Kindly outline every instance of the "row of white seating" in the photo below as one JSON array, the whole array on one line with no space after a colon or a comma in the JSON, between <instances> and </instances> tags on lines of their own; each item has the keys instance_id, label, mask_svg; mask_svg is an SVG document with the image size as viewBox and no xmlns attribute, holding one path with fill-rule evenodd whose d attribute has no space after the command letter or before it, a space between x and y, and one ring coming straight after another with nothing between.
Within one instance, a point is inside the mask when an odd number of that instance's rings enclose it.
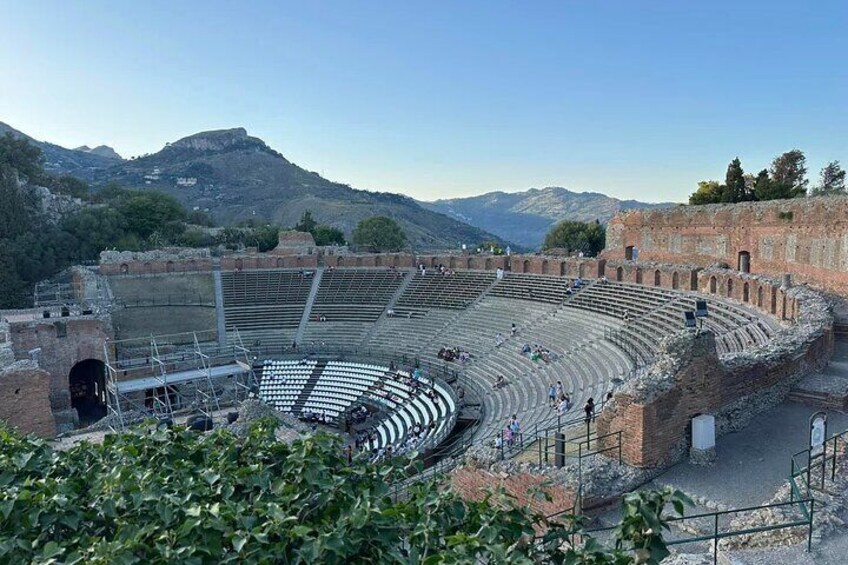
<instances>
[{"instance_id":1,"label":"row of white seating","mask_svg":"<svg viewBox=\"0 0 848 565\"><path fill-rule=\"evenodd\" d=\"M403 446L412 430L418 425L428 433L415 444L419 445L441 434L449 423L456 408L452 395L437 382L432 391L435 400L428 396L429 384L422 382L418 388L405 383L413 377L406 371L389 371L386 367L372 364L331 361L324 366L308 396L300 406L295 406L314 370L316 362L266 360L260 387L260 396L271 405L282 411L319 414L336 419L358 401L366 400L382 404L389 415L375 426L378 440L377 449Z\"/></svg>"}]
</instances>

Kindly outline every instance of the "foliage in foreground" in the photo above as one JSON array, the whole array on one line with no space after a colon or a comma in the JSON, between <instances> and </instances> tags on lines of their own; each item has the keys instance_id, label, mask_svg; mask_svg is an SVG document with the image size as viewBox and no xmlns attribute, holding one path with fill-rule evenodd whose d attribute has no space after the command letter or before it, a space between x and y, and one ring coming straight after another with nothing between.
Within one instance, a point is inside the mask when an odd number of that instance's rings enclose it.
<instances>
[{"instance_id":1,"label":"foliage in foreground","mask_svg":"<svg viewBox=\"0 0 848 565\"><path fill-rule=\"evenodd\" d=\"M0 427L0 563L163 563L470 563L480 559L488 563L578 563L605 564L656 563L667 553L662 540L662 510L670 500L680 512L682 496L671 491L642 493L628 497L615 547L608 549L591 540L576 550L562 544L570 533L563 527L555 527L534 542L534 526L545 522L497 493L483 502L468 502L433 484L416 484L400 502L393 502L391 485L409 471L407 460L377 466L356 460L348 466L338 440L321 434L286 444L275 441L272 421L254 423L247 438L238 438L223 429L203 435L181 428L150 430L107 436L102 445L83 443L65 452L55 452L42 440L20 437Z\"/></svg>"}]
</instances>

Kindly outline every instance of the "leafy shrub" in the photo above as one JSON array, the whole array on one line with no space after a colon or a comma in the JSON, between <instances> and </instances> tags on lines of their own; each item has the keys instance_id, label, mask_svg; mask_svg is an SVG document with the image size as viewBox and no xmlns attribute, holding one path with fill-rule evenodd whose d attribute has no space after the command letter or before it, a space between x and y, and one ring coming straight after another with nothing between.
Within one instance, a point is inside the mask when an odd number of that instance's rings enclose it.
<instances>
[{"instance_id":1,"label":"leafy shrub","mask_svg":"<svg viewBox=\"0 0 848 565\"><path fill-rule=\"evenodd\" d=\"M467 502L429 482L410 487L400 501L393 500L391 488L409 472L409 459L375 465L356 459L348 465L340 439L318 434L288 444L275 441L273 421L259 420L242 439L223 429L201 435L184 428L143 430L107 436L102 444L82 443L65 452L54 452L43 440L20 437L0 427L0 563L129 563L464 563L481 561L489 563L656 563L666 552L660 533L665 527L660 514L669 499L679 505L679 496L671 491L635 495L627 502L617 549L608 550L592 541L575 550L563 544L570 531L556 526L534 543L534 528L545 521L497 494L481 502Z\"/></svg>"}]
</instances>

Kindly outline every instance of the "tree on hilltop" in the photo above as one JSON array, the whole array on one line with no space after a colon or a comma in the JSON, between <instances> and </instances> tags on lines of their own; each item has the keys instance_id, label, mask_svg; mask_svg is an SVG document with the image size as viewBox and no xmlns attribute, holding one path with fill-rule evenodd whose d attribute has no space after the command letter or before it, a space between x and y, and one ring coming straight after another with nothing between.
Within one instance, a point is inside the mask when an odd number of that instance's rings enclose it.
<instances>
[{"instance_id":1,"label":"tree on hilltop","mask_svg":"<svg viewBox=\"0 0 848 565\"><path fill-rule=\"evenodd\" d=\"M565 220L558 223L549 231L545 238L542 248L544 250L556 248L562 248L574 252L582 252L587 255L595 256L605 247L605 229L598 221L592 222L585 222Z\"/></svg>"},{"instance_id":2,"label":"tree on hilltop","mask_svg":"<svg viewBox=\"0 0 848 565\"><path fill-rule=\"evenodd\" d=\"M316 220L314 219L310 210L305 210L299 221L294 228L297 231L311 233L315 230L318 224Z\"/></svg>"},{"instance_id":3,"label":"tree on hilltop","mask_svg":"<svg viewBox=\"0 0 848 565\"><path fill-rule=\"evenodd\" d=\"M731 203L745 201L753 199L753 195L749 195L746 185L744 172L739 158L737 156L728 166L726 174L726 178L722 193L722 202L727 202Z\"/></svg>"},{"instance_id":4,"label":"tree on hilltop","mask_svg":"<svg viewBox=\"0 0 848 565\"><path fill-rule=\"evenodd\" d=\"M694 193L690 195L689 202L690 205L701 205L718 203L722 202L723 194L723 186L717 181L710 180L708 181L698 181L698 188Z\"/></svg>"},{"instance_id":5,"label":"tree on hilltop","mask_svg":"<svg viewBox=\"0 0 848 565\"><path fill-rule=\"evenodd\" d=\"M846 172L841 166L839 161L832 161L825 166L821 171L820 176L820 184L812 188L810 192L811 196L846 194L846 187L845 182L846 176Z\"/></svg>"},{"instance_id":6,"label":"tree on hilltop","mask_svg":"<svg viewBox=\"0 0 848 565\"><path fill-rule=\"evenodd\" d=\"M807 178L806 158L803 152L797 149L793 149L775 158L770 169L771 182L774 186L772 190L775 199L793 198L805 195L809 182Z\"/></svg>"},{"instance_id":7,"label":"tree on hilltop","mask_svg":"<svg viewBox=\"0 0 848 565\"><path fill-rule=\"evenodd\" d=\"M360 221L352 232L353 243L374 252L380 252L401 251L407 240L406 235L400 226L395 220L384 216L374 216Z\"/></svg>"}]
</instances>

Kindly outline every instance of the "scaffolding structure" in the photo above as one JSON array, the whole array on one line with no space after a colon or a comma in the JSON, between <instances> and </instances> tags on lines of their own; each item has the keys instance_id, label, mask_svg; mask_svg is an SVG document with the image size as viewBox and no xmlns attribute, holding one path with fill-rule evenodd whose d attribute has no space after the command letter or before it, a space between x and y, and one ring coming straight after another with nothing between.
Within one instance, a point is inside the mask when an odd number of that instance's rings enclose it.
<instances>
[{"instance_id":1,"label":"scaffolding structure","mask_svg":"<svg viewBox=\"0 0 848 565\"><path fill-rule=\"evenodd\" d=\"M256 376L253 369L251 350L244 346L237 329L229 346L222 348L204 332L192 332L151 337L146 340L147 355L140 355L140 339L104 343L104 354L106 369L107 415L110 428L114 431L124 430L128 425L150 418L162 421L174 421L175 417L196 415L211 419L224 407L236 405L256 390Z\"/></svg>"}]
</instances>

